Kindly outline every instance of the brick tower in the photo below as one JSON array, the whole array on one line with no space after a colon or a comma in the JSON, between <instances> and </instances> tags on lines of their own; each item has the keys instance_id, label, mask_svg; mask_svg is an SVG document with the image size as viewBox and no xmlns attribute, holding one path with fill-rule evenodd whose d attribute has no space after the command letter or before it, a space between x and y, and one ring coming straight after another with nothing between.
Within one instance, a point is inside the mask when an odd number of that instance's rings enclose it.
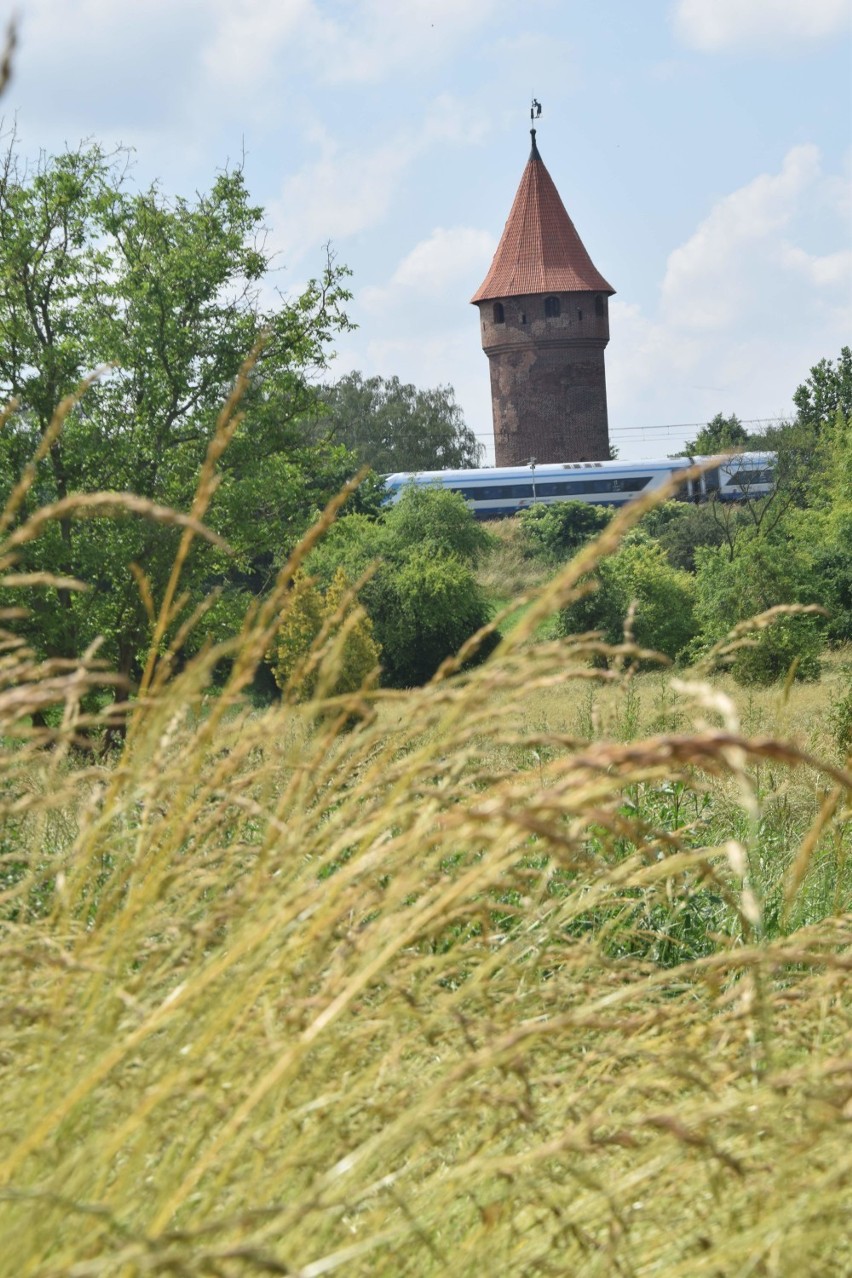
<instances>
[{"instance_id":1,"label":"brick tower","mask_svg":"<svg viewBox=\"0 0 852 1278\"><path fill-rule=\"evenodd\" d=\"M482 345L490 364L496 466L520 465L534 457L538 462L607 460L609 449L604 353L609 338L608 299L615 291L595 268L574 227L538 151L535 129L531 129L532 150L488 275L471 300L480 309Z\"/></svg>"}]
</instances>

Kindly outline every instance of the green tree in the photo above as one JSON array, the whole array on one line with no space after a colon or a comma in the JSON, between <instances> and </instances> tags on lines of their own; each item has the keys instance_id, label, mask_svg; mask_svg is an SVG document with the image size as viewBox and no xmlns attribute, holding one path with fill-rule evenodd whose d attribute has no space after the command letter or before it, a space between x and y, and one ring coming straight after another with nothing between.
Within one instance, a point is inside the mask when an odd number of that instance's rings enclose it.
<instances>
[{"instance_id":1,"label":"green tree","mask_svg":"<svg viewBox=\"0 0 852 1278\"><path fill-rule=\"evenodd\" d=\"M465 641L489 620L490 609L471 568L455 556L435 552L434 547L424 545L409 548L377 577L377 596L374 603L376 632L380 639L387 681L396 686L410 686L427 682L444 659L456 653Z\"/></svg>"},{"instance_id":2,"label":"green tree","mask_svg":"<svg viewBox=\"0 0 852 1278\"><path fill-rule=\"evenodd\" d=\"M567 560L588 541L602 531L612 517L612 511L605 507L591 505L582 501L570 500L544 505L535 505L520 512L518 516L524 535L524 539L536 552L554 560Z\"/></svg>"},{"instance_id":3,"label":"green tree","mask_svg":"<svg viewBox=\"0 0 852 1278\"><path fill-rule=\"evenodd\" d=\"M796 390L793 397L800 422L818 428L826 423L832 423L838 413L847 418L852 414L852 348L844 345L836 362L824 358L811 368L809 377Z\"/></svg>"},{"instance_id":4,"label":"green tree","mask_svg":"<svg viewBox=\"0 0 852 1278\"><path fill-rule=\"evenodd\" d=\"M398 378L365 377L353 371L323 392L325 409L318 426L329 438L344 445L354 453L360 463L368 465L381 474L400 472L475 467L480 463L484 450L466 424L451 386L442 386L425 390L401 383Z\"/></svg>"},{"instance_id":5,"label":"green tree","mask_svg":"<svg viewBox=\"0 0 852 1278\"><path fill-rule=\"evenodd\" d=\"M298 700L308 700L315 692L322 675L326 675L325 691L332 696L358 690L379 663L380 651L373 635L373 627L369 617L348 598L350 587L343 570L338 568L329 586L323 593L305 573L298 574L289 593L270 656L270 664L275 681L280 690ZM323 632L329 649L324 663L310 658L318 656L316 646Z\"/></svg>"},{"instance_id":6,"label":"green tree","mask_svg":"<svg viewBox=\"0 0 852 1278\"><path fill-rule=\"evenodd\" d=\"M838 410L832 420L824 423L815 438L804 482L803 517L789 520L790 539L799 555L806 561L814 597L829 610L826 635L831 643L849 642L852 638L852 416L845 416Z\"/></svg>"},{"instance_id":7,"label":"green tree","mask_svg":"<svg viewBox=\"0 0 852 1278\"><path fill-rule=\"evenodd\" d=\"M701 429L693 440L686 443L683 450L675 456L708 456L748 447L751 437L734 413L727 417L721 413L717 413L712 420Z\"/></svg>"},{"instance_id":8,"label":"green tree","mask_svg":"<svg viewBox=\"0 0 852 1278\"><path fill-rule=\"evenodd\" d=\"M781 527L771 536L754 535L739 538L733 559L719 548L700 548L696 553L695 608L699 631L695 650L702 651L726 638L735 625L779 605L820 603L809 556ZM732 673L742 683L767 684L785 676L795 660L798 678L817 678L824 644L824 627L820 618L810 615L781 617L768 627L755 633L733 658Z\"/></svg>"},{"instance_id":9,"label":"green tree","mask_svg":"<svg viewBox=\"0 0 852 1278\"><path fill-rule=\"evenodd\" d=\"M341 567L349 580L355 580L372 566L375 570L359 594L372 622L382 656L384 682L396 686L410 686L427 681L445 658L454 654L464 642L490 619L490 606L475 577L474 566L489 537L476 521L459 494L436 488L419 489L412 486L376 521L355 513L340 518L310 557L309 568L321 581L330 582Z\"/></svg>"},{"instance_id":10,"label":"green tree","mask_svg":"<svg viewBox=\"0 0 852 1278\"><path fill-rule=\"evenodd\" d=\"M208 193L191 200L167 200L156 187L140 192L127 188L125 156L94 146L42 161L32 169L17 159L13 138L0 169L0 394L19 398L20 412L0 436L0 499L6 495L45 432L58 402L94 367L111 363L113 369L81 399L41 464L21 517L37 505L96 490L129 490L163 505L187 510L220 410L242 362L263 332L267 336L244 397L242 430L221 463L220 484L207 519L234 547L234 558L197 543L183 575L188 607L200 600L213 583L222 586L222 597L205 624L226 631L243 605L246 591L260 588L285 549L354 464L343 448L308 445L300 419L314 401L305 373L322 366L329 339L345 324L343 272L331 262L296 301L264 310L259 290L270 261L263 249L262 211L250 202L241 171L221 173ZM130 674L148 644L151 623L130 564L143 570L157 606L173 561L178 531L142 521L64 520L49 524L22 556L22 567L78 578L93 587L85 594L63 589L33 593L28 636L44 654L72 656L103 635L103 655Z\"/></svg>"},{"instance_id":11,"label":"green tree","mask_svg":"<svg viewBox=\"0 0 852 1278\"><path fill-rule=\"evenodd\" d=\"M454 555L464 562L473 564L491 543L492 539L481 523L476 520L460 494L436 486L427 488L410 485L403 493L400 500L388 508L383 519L388 544L392 544L396 553L428 544L441 553Z\"/></svg>"},{"instance_id":12,"label":"green tree","mask_svg":"<svg viewBox=\"0 0 852 1278\"><path fill-rule=\"evenodd\" d=\"M599 629L608 643L619 643L624 637L624 624L631 606L635 607L632 634L639 645L674 659L681 655L695 635L693 578L686 572L671 566L662 547L638 530L628 536L616 552L602 561L596 574L598 589L572 604L561 613L559 627L564 636Z\"/></svg>"}]
</instances>

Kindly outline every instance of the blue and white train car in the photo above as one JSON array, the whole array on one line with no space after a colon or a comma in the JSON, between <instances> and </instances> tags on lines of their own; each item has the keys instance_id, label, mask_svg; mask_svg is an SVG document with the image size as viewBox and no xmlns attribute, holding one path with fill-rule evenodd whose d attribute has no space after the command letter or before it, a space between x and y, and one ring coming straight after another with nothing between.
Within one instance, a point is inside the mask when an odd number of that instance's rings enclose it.
<instances>
[{"instance_id":1,"label":"blue and white train car","mask_svg":"<svg viewBox=\"0 0 852 1278\"><path fill-rule=\"evenodd\" d=\"M662 485L670 476L693 465L687 457L639 462L612 461L560 463L494 468L396 473L384 477L391 501L396 502L407 486L437 486L461 493L479 519L492 519L510 516L533 505L545 505L567 500L580 500L591 504L619 506ZM686 482L675 494L678 499L696 501L706 500L741 501L766 496L771 492L774 480L775 453L756 452L695 459L712 464L700 477Z\"/></svg>"}]
</instances>

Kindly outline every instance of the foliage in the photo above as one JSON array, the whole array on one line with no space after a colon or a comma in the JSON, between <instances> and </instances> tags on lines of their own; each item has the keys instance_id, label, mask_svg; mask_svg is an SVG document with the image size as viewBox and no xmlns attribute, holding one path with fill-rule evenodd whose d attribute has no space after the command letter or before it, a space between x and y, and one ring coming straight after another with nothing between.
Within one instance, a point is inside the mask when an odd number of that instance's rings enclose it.
<instances>
[{"instance_id":1,"label":"foliage","mask_svg":"<svg viewBox=\"0 0 852 1278\"><path fill-rule=\"evenodd\" d=\"M475 518L459 493L438 487L426 488L411 485L402 494L399 500L387 509L384 516L385 544L396 554L427 545L439 553L453 555L468 564L474 564L490 544L489 534Z\"/></svg>"},{"instance_id":2,"label":"foliage","mask_svg":"<svg viewBox=\"0 0 852 1278\"><path fill-rule=\"evenodd\" d=\"M848 1130L849 804L848 777L776 732L749 737L723 695L712 713L672 687L680 728L623 743L603 726L578 740L572 717L588 691L609 695L620 718L637 681L590 681L584 642L530 644L538 624L576 588L572 565L544 586L492 659L458 678L399 694L368 693L373 709L344 734L325 700L252 712L241 698L293 582L289 569L245 625L223 690L210 688L217 652L201 653L137 704L122 755L96 769L76 756L82 692L103 676L90 662L46 666L20 647L7 650L0 707L0 801L4 1017L0 1031L4 1132L0 1158L0 1276L59 1276L280 1273L414 1276L502 1274L842 1274L852 1266L846 1207L852 1166ZM51 703L57 711L53 730L32 732L30 710Z\"/></svg>"},{"instance_id":3,"label":"foliage","mask_svg":"<svg viewBox=\"0 0 852 1278\"><path fill-rule=\"evenodd\" d=\"M285 601L269 656L269 663L277 685L282 692L293 687L299 700L312 695L315 689L316 676L295 680L296 673L302 668L321 630L326 611L324 597L307 574L299 574L295 578L290 592Z\"/></svg>"},{"instance_id":4,"label":"foliage","mask_svg":"<svg viewBox=\"0 0 852 1278\"><path fill-rule=\"evenodd\" d=\"M465 422L451 386L442 386L425 390L400 382L399 378L363 377L359 372L351 372L323 392L324 412L319 422L319 429L352 452L361 464L368 465L381 474L401 472L475 467L480 464L484 449Z\"/></svg>"},{"instance_id":5,"label":"foliage","mask_svg":"<svg viewBox=\"0 0 852 1278\"><path fill-rule=\"evenodd\" d=\"M217 581L223 593L201 628L222 636L237 627L249 593L267 585L283 556L354 466L341 447L307 447L298 420L314 398L304 374L322 365L330 337L345 324L343 274L332 262L297 300L265 312L259 290L270 261L262 246L261 210L250 202L241 171L220 173L209 192L193 200L167 200L156 187L136 193L127 188L124 156L92 146L27 167L17 159L12 138L0 170L0 322L5 336L0 351L0 395L18 397L20 408L0 438L0 498L4 498L49 430L55 407L93 367L109 363L115 366L68 411L63 430L48 445L18 519L41 505L101 489L125 490L169 508L189 509L200 465L214 438L221 405L253 345L266 336L243 395L245 421L224 460L208 521L230 543L232 554L199 545L184 568L185 617ZM26 633L42 654L71 657L99 638L102 655L126 674L137 668L151 635L150 608L163 598L181 530L139 521L63 517L45 523L40 536L20 552L20 566L31 572L49 571L90 585L88 592L58 586L32 594Z\"/></svg>"},{"instance_id":6,"label":"foliage","mask_svg":"<svg viewBox=\"0 0 852 1278\"><path fill-rule=\"evenodd\" d=\"M570 558L584 544L599 533L609 521L612 512L607 508L573 500L556 502L548 505L535 505L524 510L517 516L523 530L525 539L534 551L556 561Z\"/></svg>"},{"instance_id":7,"label":"foliage","mask_svg":"<svg viewBox=\"0 0 852 1278\"><path fill-rule=\"evenodd\" d=\"M597 589L572 603L561 613L560 631L567 636L589 630L600 630L608 643L619 643L623 637L625 621L631 609L636 607L631 628L635 640L641 647L651 649L674 660L682 653L695 634L693 581L689 574L671 566L662 547L638 531L627 539L617 551L603 560L597 571Z\"/></svg>"},{"instance_id":8,"label":"foliage","mask_svg":"<svg viewBox=\"0 0 852 1278\"><path fill-rule=\"evenodd\" d=\"M338 568L327 591L323 594L305 573L297 574L283 607L271 649L270 664L276 683L280 690L296 700L305 700L316 694L320 662L314 659L318 641L322 639L333 646L337 640L339 647L325 690L330 696L358 691L378 665L381 652L374 639L371 620L354 603L343 568Z\"/></svg>"},{"instance_id":9,"label":"foliage","mask_svg":"<svg viewBox=\"0 0 852 1278\"><path fill-rule=\"evenodd\" d=\"M727 417L720 412L698 432L695 439L686 443L683 450L675 456L708 456L748 447L751 437L734 413Z\"/></svg>"},{"instance_id":10,"label":"foliage","mask_svg":"<svg viewBox=\"0 0 852 1278\"><path fill-rule=\"evenodd\" d=\"M386 678L393 686L410 687L424 683L431 678L443 660L451 656L490 619L490 610L470 567L454 556L436 553L430 545L411 547L377 575L372 615L381 644Z\"/></svg>"},{"instance_id":11,"label":"foliage","mask_svg":"<svg viewBox=\"0 0 852 1278\"><path fill-rule=\"evenodd\" d=\"M682 501L669 501L649 512L644 516L640 526L647 534L661 545L673 567L694 573L696 549L703 546L731 546L746 516L740 507L721 508L719 503L709 502L698 504Z\"/></svg>"},{"instance_id":12,"label":"foliage","mask_svg":"<svg viewBox=\"0 0 852 1278\"><path fill-rule=\"evenodd\" d=\"M813 576L807 559L788 536L754 537L739 539L733 559L718 549L706 548L697 550L697 570L695 578L696 614L700 630L697 647L705 648L724 639L734 625L782 604L815 604ZM731 673L739 682L765 684L785 677L794 665L797 678L817 678L820 670L820 657L825 641L822 620L814 616L783 615L766 628L759 630L735 653Z\"/></svg>"},{"instance_id":13,"label":"foliage","mask_svg":"<svg viewBox=\"0 0 852 1278\"><path fill-rule=\"evenodd\" d=\"M852 755L852 682L851 680L848 689L832 709L830 713L830 724L837 745L846 756Z\"/></svg>"},{"instance_id":14,"label":"foliage","mask_svg":"<svg viewBox=\"0 0 852 1278\"><path fill-rule=\"evenodd\" d=\"M796 390L793 397L800 422L815 428L834 422L838 414L845 418L852 416L852 348L844 345L836 362L824 358L811 368L809 377Z\"/></svg>"},{"instance_id":15,"label":"foliage","mask_svg":"<svg viewBox=\"0 0 852 1278\"><path fill-rule=\"evenodd\" d=\"M778 525L803 566L801 573L807 599L820 601L830 613L824 632L831 643L852 640L852 459L852 420L838 413L817 431L811 426L796 425L789 432L794 438L779 456L796 498Z\"/></svg>"},{"instance_id":16,"label":"foliage","mask_svg":"<svg viewBox=\"0 0 852 1278\"><path fill-rule=\"evenodd\" d=\"M429 680L441 663L490 620L490 608L473 570L475 563L491 539L473 516L460 495L443 489L409 487L395 505L386 508L378 522L354 514L340 518L309 559L310 570L327 583L341 567L349 579L354 581L374 565L376 570L359 594L372 622L382 654L384 683L406 687Z\"/></svg>"}]
</instances>

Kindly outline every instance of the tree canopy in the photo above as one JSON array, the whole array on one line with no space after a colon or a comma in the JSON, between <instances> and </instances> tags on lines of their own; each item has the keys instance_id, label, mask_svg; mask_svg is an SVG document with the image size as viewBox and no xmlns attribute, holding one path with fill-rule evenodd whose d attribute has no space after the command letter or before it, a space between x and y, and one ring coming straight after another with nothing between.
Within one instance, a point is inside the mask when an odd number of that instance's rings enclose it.
<instances>
[{"instance_id":1,"label":"tree canopy","mask_svg":"<svg viewBox=\"0 0 852 1278\"><path fill-rule=\"evenodd\" d=\"M308 567L322 582L330 584L341 569L350 583L372 573L358 594L372 621L381 654L384 682L393 686L409 686L429 680L444 659L453 655L465 641L489 621L491 609L474 573L477 560L490 543L490 536L474 518L460 495L443 489L408 487L377 521L355 513L341 517L309 558ZM491 639L479 651L487 652Z\"/></svg>"},{"instance_id":2,"label":"tree canopy","mask_svg":"<svg viewBox=\"0 0 852 1278\"><path fill-rule=\"evenodd\" d=\"M726 416L720 412L698 432L694 440L686 442L682 451L676 456L709 456L736 449L748 448L751 437L735 414Z\"/></svg>"},{"instance_id":3,"label":"tree canopy","mask_svg":"<svg viewBox=\"0 0 852 1278\"><path fill-rule=\"evenodd\" d=\"M219 583L224 592L206 625L242 608L241 585L261 589L273 567L355 465L344 447L310 441L298 420L315 399L307 374L324 368L328 342L345 324L345 272L331 260L296 300L264 305L260 289L271 263L264 246L262 212L249 198L241 170L221 172L207 194L168 200L156 186L138 192L128 183L126 154L89 146L28 166L17 157L13 138L0 165L0 396L17 398L19 409L0 436L0 501L47 433L58 403L98 366L110 368L69 412L62 430L50 443L18 519L37 506L100 490L127 490L161 505L187 511L222 405L248 352L258 350L241 405L245 420L219 465L218 488L207 518L234 553L197 546L183 573L188 609ZM102 635L105 657L129 673L148 644L151 605L158 606L174 557L179 530L138 520L76 520L65 514L22 550L19 567L78 579L90 588L84 593L60 587L31 593L28 637L42 653L71 657Z\"/></svg>"},{"instance_id":4,"label":"tree canopy","mask_svg":"<svg viewBox=\"0 0 852 1278\"><path fill-rule=\"evenodd\" d=\"M824 423L833 421L838 412L845 417L852 416L852 348L844 345L836 362L824 358L811 368L808 378L797 389L793 397L800 422L817 427Z\"/></svg>"},{"instance_id":5,"label":"tree canopy","mask_svg":"<svg viewBox=\"0 0 852 1278\"><path fill-rule=\"evenodd\" d=\"M365 379L359 372L351 372L323 392L325 410L318 424L326 436L350 449L362 464L368 465L381 474L410 471L475 467L480 464L484 450L465 422L451 386L423 390L401 382L396 376L386 379L376 376Z\"/></svg>"}]
</instances>

